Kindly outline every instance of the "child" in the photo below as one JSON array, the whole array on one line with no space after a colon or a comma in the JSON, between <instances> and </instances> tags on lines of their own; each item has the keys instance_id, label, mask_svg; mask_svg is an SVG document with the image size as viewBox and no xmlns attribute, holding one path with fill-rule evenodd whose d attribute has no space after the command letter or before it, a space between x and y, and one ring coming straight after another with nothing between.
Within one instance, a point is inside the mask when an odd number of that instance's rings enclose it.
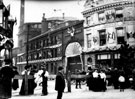
<instances>
[{"instance_id":1,"label":"child","mask_svg":"<svg viewBox=\"0 0 135 99\"><path fill-rule=\"evenodd\" d=\"M118 79L119 80L120 88L120 92L123 91L124 93L124 89L125 77L122 75L120 75Z\"/></svg>"}]
</instances>

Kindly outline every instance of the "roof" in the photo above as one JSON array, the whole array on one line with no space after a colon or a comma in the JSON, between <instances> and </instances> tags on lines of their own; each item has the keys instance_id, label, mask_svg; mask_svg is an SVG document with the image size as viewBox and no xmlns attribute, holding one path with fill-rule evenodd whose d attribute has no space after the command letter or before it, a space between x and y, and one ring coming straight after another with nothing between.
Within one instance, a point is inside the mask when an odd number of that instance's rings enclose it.
<instances>
[{"instance_id":1,"label":"roof","mask_svg":"<svg viewBox=\"0 0 135 99\"><path fill-rule=\"evenodd\" d=\"M71 20L69 21L74 20L79 20L77 18L73 17L63 17L65 18L61 17L49 17L51 18L47 18L47 20L63 20L68 21Z\"/></svg>"}]
</instances>

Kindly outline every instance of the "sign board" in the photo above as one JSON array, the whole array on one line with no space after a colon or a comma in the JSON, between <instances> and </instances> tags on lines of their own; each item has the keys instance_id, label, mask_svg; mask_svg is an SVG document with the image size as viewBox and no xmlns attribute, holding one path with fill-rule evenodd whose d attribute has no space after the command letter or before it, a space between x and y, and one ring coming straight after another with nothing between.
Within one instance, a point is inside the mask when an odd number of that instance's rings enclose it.
<instances>
[{"instance_id":1,"label":"sign board","mask_svg":"<svg viewBox=\"0 0 135 99\"><path fill-rule=\"evenodd\" d=\"M3 12L1 8L0 10L0 26L2 26L3 18Z\"/></svg>"}]
</instances>

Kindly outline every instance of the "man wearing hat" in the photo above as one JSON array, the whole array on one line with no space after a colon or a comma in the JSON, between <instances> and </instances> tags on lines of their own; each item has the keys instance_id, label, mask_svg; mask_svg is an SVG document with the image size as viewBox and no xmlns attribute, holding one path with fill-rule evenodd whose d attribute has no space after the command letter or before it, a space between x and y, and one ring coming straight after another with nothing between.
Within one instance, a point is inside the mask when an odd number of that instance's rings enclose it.
<instances>
[{"instance_id":1,"label":"man wearing hat","mask_svg":"<svg viewBox=\"0 0 135 99\"><path fill-rule=\"evenodd\" d=\"M63 67L60 66L58 69L58 72L56 76L55 85L55 90L59 93L57 95L57 99L62 99L62 97L65 87L65 81L63 73L64 71Z\"/></svg>"},{"instance_id":2,"label":"man wearing hat","mask_svg":"<svg viewBox=\"0 0 135 99\"><path fill-rule=\"evenodd\" d=\"M0 83L0 99L7 99L11 98L12 94L12 79L14 76L14 72L11 66L12 62L13 61L9 59L5 59L4 61L5 65L4 64L2 68L1 66L0 73L0 80L1 78Z\"/></svg>"}]
</instances>

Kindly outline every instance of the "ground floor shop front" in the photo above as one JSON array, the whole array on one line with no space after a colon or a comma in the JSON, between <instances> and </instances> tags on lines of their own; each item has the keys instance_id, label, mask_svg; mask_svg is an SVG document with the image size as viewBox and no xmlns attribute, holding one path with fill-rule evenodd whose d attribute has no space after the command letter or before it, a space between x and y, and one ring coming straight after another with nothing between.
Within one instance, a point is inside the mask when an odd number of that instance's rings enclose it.
<instances>
[{"instance_id":1,"label":"ground floor shop front","mask_svg":"<svg viewBox=\"0 0 135 99\"><path fill-rule=\"evenodd\" d=\"M85 69L87 70L88 67L97 68L103 68L101 69L105 68L104 69L115 67L117 68L120 64L119 65L120 59L120 54L117 52L112 51L114 52L109 52L105 51L107 52L97 52L85 53L84 55Z\"/></svg>"}]
</instances>

